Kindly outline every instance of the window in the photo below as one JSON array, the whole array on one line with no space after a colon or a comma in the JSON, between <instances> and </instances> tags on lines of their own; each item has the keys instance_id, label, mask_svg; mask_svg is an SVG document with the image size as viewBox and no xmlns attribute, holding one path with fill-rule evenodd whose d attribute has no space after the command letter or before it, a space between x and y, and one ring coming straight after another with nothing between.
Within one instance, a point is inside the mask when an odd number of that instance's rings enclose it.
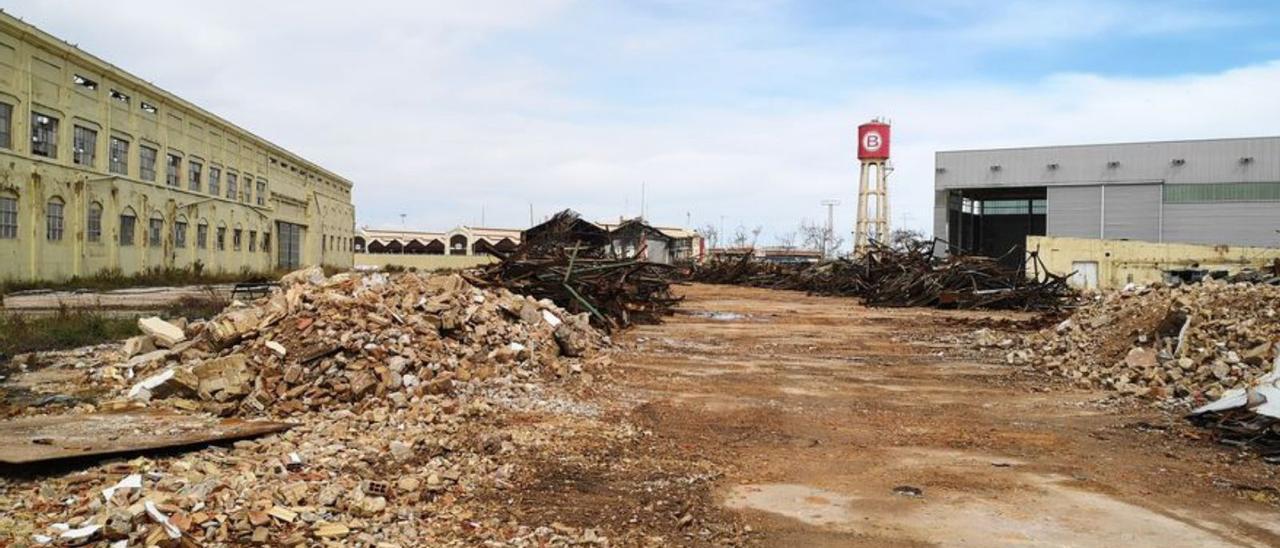
<instances>
[{"instance_id":1,"label":"window","mask_svg":"<svg viewBox=\"0 0 1280 548\"><path fill-rule=\"evenodd\" d=\"M143 180L155 182L156 178L156 162L158 153L157 149L143 145L141 145L139 150L140 160L140 176Z\"/></svg>"},{"instance_id":2,"label":"window","mask_svg":"<svg viewBox=\"0 0 1280 548\"><path fill-rule=\"evenodd\" d=\"M144 101L140 103L140 108L141 110L150 114L156 114L158 111L157 107L150 103Z\"/></svg>"},{"instance_id":3,"label":"window","mask_svg":"<svg viewBox=\"0 0 1280 548\"><path fill-rule=\"evenodd\" d=\"M83 76L76 73L73 77L73 83L89 90L96 90L98 87L98 83Z\"/></svg>"},{"instance_id":4,"label":"window","mask_svg":"<svg viewBox=\"0 0 1280 548\"><path fill-rule=\"evenodd\" d=\"M243 180L244 184L241 192L231 198L238 201L246 201L249 199L245 196L251 191L253 183L253 176L246 172L243 176Z\"/></svg>"},{"instance_id":5,"label":"window","mask_svg":"<svg viewBox=\"0 0 1280 548\"><path fill-rule=\"evenodd\" d=\"M128 175L128 156L129 142L114 136L110 138L109 163L109 171L116 174ZM154 155L151 160L154 162Z\"/></svg>"},{"instance_id":6,"label":"window","mask_svg":"<svg viewBox=\"0 0 1280 548\"><path fill-rule=\"evenodd\" d=\"M126 94L115 89L110 89L110 97L118 101L127 105L131 102L130 96Z\"/></svg>"},{"instance_id":7,"label":"window","mask_svg":"<svg viewBox=\"0 0 1280 548\"><path fill-rule=\"evenodd\" d=\"M93 167L94 163L96 148L96 141L97 131L77 125L73 127L73 161L75 164Z\"/></svg>"},{"instance_id":8,"label":"window","mask_svg":"<svg viewBox=\"0 0 1280 548\"><path fill-rule=\"evenodd\" d=\"M164 222L162 218L151 218L149 226L149 245L153 247L158 247L162 245L162 234Z\"/></svg>"},{"instance_id":9,"label":"window","mask_svg":"<svg viewBox=\"0 0 1280 548\"><path fill-rule=\"evenodd\" d=\"M226 231L226 227L218 227L216 235L216 249L220 251L225 250Z\"/></svg>"},{"instance_id":10,"label":"window","mask_svg":"<svg viewBox=\"0 0 1280 548\"><path fill-rule=\"evenodd\" d=\"M211 195L216 196L220 195L221 189L220 183L221 171L218 167L211 166L210 168L208 180L208 193Z\"/></svg>"},{"instance_id":11,"label":"window","mask_svg":"<svg viewBox=\"0 0 1280 548\"><path fill-rule=\"evenodd\" d=\"M166 184L169 186L175 187L179 186L179 174L181 162L181 158L174 154L167 154L167 161Z\"/></svg>"},{"instance_id":12,"label":"window","mask_svg":"<svg viewBox=\"0 0 1280 548\"><path fill-rule=\"evenodd\" d=\"M257 205L261 206L265 206L265 200L267 182L264 180L259 180L257 183Z\"/></svg>"},{"instance_id":13,"label":"window","mask_svg":"<svg viewBox=\"0 0 1280 548\"><path fill-rule=\"evenodd\" d=\"M6 197L0 197L0 239L16 239L18 228L18 203L16 198Z\"/></svg>"},{"instance_id":14,"label":"window","mask_svg":"<svg viewBox=\"0 0 1280 548\"><path fill-rule=\"evenodd\" d=\"M31 126L32 144L31 151L33 155L56 159L57 155L57 137L58 119L36 112L32 112L32 122Z\"/></svg>"},{"instance_id":15,"label":"window","mask_svg":"<svg viewBox=\"0 0 1280 548\"><path fill-rule=\"evenodd\" d=\"M12 105L5 103L0 103L0 148L12 149Z\"/></svg>"},{"instance_id":16,"label":"window","mask_svg":"<svg viewBox=\"0 0 1280 548\"><path fill-rule=\"evenodd\" d=\"M237 174L233 173L227 173L227 181L226 198L233 200L237 199Z\"/></svg>"},{"instance_id":17,"label":"window","mask_svg":"<svg viewBox=\"0 0 1280 548\"><path fill-rule=\"evenodd\" d=\"M188 162L189 182L189 190L199 192L201 188L202 164L193 160Z\"/></svg>"},{"instance_id":18,"label":"window","mask_svg":"<svg viewBox=\"0 0 1280 548\"><path fill-rule=\"evenodd\" d=\"M240 251L242 247L242 229L236 228L233 232L233 251Z\"/></svg>"},{"instance_id":19,"label":"window","mask_svg":"<svg viewBox=\"0 0 1280 548\"><path fill-rule=\"evenodd\" d=\"M1280 201L1280 183L1274 182L1262 182L1238 183L1188 184L1163 184L1163 202L1169 203L1251 202L1271 202Z\"/></svg>"},{"instance_id":20,"label":"window","mask_svg":"<svg viewBox=\"0 0 1280 548\"><path fill-rule=\"evenodd\" d=\"M256 252L256 244L257 232L254 230L249 230L249 237L248 246L250 252Z\"/></svg>"},{"instance_id":21,"label":"window","mask_svg":"<svg viewBox=\"0 0 1280 548\"><path fill-rule=\"evenodd\" d=\"M187 222L183 221L177 221L174 223L173 234L174 247L179 248L186 248Z\"/></svg>"},{"instance_id":22,"label":"window","mask_svg":"<svg viewBox=\"0 0 1280 548\"><path fill-rule=\"evenodd\" d=\"M262 243L261 248L263 252L269 252L270 248L271 234L268 232L263 232L262 237Z\"/></svg>"},{"instance_id":23,"label":"window","mask_svg":"<svg viewBox=\"0 0 1280 548\"><path fill-rule=\"evenodd\" d=\"M124 246L130 246L134 245L135 238L134 233L135 233L136 217L130 213L125 213L120 215L119 245Z\"/></svg>"},{"instance_id":24,"label":"window","mask_svg":"<svg viewBox=\"0 0 1280 548\"><path fill-rule=\"evenodd\" d=\"M60 199L56 198L47 202L46 213L46 238L50 241L60 241L63 237L63 203Z\"/></svg>"},{"instance_id":25,"label":"window","mask_svg":"<svg viewBox=\"0 0 1280 548\"><path fill-rule=\"evenodd\" d=\"M102 218L102 206L96 202L89 203L87 214L86 233L86 237L89 242L101 242L102 228L101 224Z\"/></svg>"},{"instance_id":26,"label":"window","mask_svg":"<svg viewBox=\"0 0 1280 548\"><path fill-rule=\"evenodd\" d=\"M197 247L200 249L207 249L208 229L208 225L202 221L197 227Z\"/></svg>"}]
</instances>

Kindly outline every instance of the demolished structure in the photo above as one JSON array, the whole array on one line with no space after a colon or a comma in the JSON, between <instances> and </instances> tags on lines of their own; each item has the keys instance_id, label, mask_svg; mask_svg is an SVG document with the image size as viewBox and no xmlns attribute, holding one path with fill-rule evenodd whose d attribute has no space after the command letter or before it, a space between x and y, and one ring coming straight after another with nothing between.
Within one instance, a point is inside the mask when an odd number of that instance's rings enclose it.
<instances>
[{"instance_id":1,"label":"demolished structure","mask_svg":"<svg viewBox=\"0 0 1280 548\"><path fill-rule=\"evenodd\" d=\"M727 284L806 291L814 294L860 297L870 306L909 307L913 306L1029 310L1045 311L1058 310L1071 302L1075 294L1068 285L1065 277L1044 271L1034 254L1029 261L1034 270L1029 278L1024 270L1005 266L997 260L984 257L955 255L939 257L932 252L938 244L937 240L909 242L898 248L872 241L866 253L860 256L808 265L778 264L756 261L747 255L694 268L690 278L698 282Z\"/></svg>"}]
</instances>

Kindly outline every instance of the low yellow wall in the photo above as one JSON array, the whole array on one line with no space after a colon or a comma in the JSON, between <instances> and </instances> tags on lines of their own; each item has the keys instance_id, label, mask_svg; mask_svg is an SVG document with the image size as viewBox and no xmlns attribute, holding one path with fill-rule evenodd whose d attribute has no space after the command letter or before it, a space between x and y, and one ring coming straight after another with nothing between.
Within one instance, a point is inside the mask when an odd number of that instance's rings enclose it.
<instances>
[{"instance_id":1,"label":"low yellow wall","mask_svg":"<svg viewBox=\"0 0 1280 548\"><path fill-rule=\"evenodd\" d=\"M364 267L385 267L391 265L422 270L459 269L464 269L497 262L496 258L490 255L435 255L413 254L381 254L355 253L354 263L357 268Z\"/></svg>"},{"instance_id":2,"label":"low yellow wall","mask_svg":"<svg viewBox=\"0 0 1280 548\"><path fill-rule=\"evenodd\" d=\"M1097 280L1100 289L1118 288L1130 283L1144 284L1162 280L1164 271L1189 268L1236 271L1248 266L1259 267L1270 264L1280 256L1280 248L1248 247L1221 245L1216 246L1121 240L1108 240L1039 236L1027 236L1027 247L1029 251L1039 250L1040 256L1050 271L1057 274L1065 274L1080 270L1075 267L1078 262L1092 261L1097 263Z\"/></svg>"}]
</instances>

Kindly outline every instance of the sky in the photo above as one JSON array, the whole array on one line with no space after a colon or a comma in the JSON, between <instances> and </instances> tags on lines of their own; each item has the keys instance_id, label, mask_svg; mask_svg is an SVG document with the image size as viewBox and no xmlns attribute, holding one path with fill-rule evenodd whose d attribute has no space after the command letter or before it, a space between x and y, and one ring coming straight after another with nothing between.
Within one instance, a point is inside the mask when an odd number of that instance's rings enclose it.
<instances>
[{"instance_id":1,"label":"sky","mask_svg":"<svg viewBox=\"0 0 1280 548\"><path fill-rule=\"evenodd\" d=\"M654 224L763 229L757 243L772 246L805 221L825 222L824 199L837 199L836 228L850 240L857 192L856 126L877 116L892 121L891 225L931 232L935 151L973 148L1280 135L1280 6L1269 0L1053 0L1049 1L911 0L880 2L798 0L486 0L348 1L0 0L1 8L353 181L357 226L443 230L462 224L520 228L567 207L600 221L643 214Z\"/></svg>"}]
</instances>

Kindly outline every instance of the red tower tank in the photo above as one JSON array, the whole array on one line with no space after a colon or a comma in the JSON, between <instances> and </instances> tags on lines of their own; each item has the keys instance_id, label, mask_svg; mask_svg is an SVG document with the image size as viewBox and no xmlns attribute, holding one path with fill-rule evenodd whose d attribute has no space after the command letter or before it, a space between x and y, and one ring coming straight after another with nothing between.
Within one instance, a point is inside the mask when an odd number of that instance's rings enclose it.
<instances>
[{"instance_id":1,"label":"red tower tank","mask_svg":"<svg viewBox=\"0 0 1280 548\"><path fill-rule=\"evenodd\" d=\"M858 160L887 160L890 155L890 125L877 121L872 121L858 126Z\"/></svg>"}]
</instances>

